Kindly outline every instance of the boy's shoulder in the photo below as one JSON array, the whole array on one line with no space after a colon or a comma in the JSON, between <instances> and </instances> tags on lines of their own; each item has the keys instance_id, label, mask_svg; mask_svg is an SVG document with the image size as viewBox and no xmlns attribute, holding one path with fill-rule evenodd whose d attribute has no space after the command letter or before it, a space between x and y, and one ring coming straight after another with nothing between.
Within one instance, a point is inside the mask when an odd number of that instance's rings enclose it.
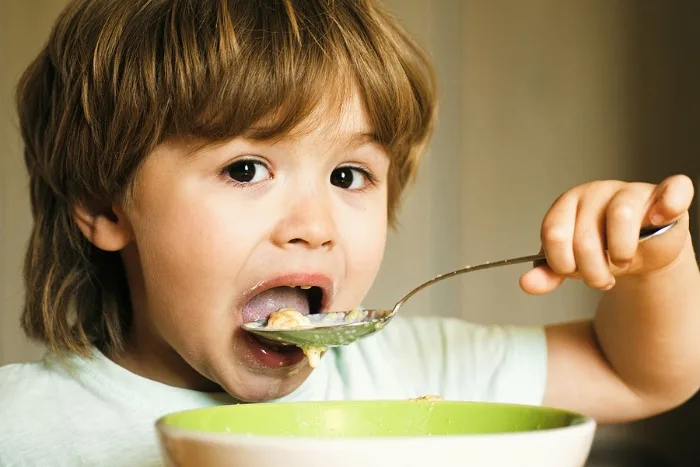
<instances>
[{"instance_id":1,"label":"boy's shoulder","mask_svg":"<svg viewBox=\"0 0 700 467\"><path fill-rule=\"evenodd\" d=\"M61 398L71 398L75 394L71 390L77 391L84 390L78 377L71 373L70 360L65 364L47 354L41 359L29 362L8 364L0 367L0 414L10 411L22 411L26 413L27 410L37 411L47 407L55 407Z\"/></svg>"},{"instance_id":2,"label":"boy's shoulder","mask_svg":"<svg viewBox=\"0 0 700 467\"><path fill-rule=\"evenodd\" d=\"M0 420L12 420L12 415L28 414L39 411L51 404L52 396L59 388L55 386L56 381L55 370L43 359L34 362L9 364L0 367ZM1 424L0 431L4 427L8 428L11 424Z\"/></svg>"},{"instance_id":3,"label":"boy's shoulder","mask_svg":"<svg viewBox=\"0 0 700 467\"><path fill-rule=\"evenodd\" d=\"M0 367L0 439L0 465L14 465L26 462L34 463L49 461L49 457L37 457L37 440L50 441L44 438L55 425L54 420L57 407L63 402L60 394L65 393L64 384L56 376L54 370L43 359L35 362L10 364ZM60 429L51 435L56 442L60 436Z\"/></svg>"},{"instance_id":4,"label":"boy's shoulder","mask_svg":"<svg viewBox=\"0 0 700 467\"><path fill-rule=\"evenodd\" d=\"M36 362L6 365L0 368L0 465L104 465L113 466L136 465L157 465L158 457L153 442L138 442L138 438L148 439L151 434L151 422L132 408L114 406L108 393L96 391L84 369L70 367L70 360L64 362L48 356ZM124 451L125 446L130 446L130 450Z\"/></svg>"}]
</instances>

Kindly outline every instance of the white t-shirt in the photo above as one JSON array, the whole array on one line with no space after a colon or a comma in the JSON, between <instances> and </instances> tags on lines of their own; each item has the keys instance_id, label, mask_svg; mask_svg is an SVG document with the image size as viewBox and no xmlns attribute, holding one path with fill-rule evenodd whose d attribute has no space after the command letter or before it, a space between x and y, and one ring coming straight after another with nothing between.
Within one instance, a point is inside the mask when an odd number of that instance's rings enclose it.
<instances>
[{"instance_id":1,"label":"white t-shirt","mask_svg":"<svg viewBox=\"0 0 700 467\"><path fill-rule=\"evenodd\" d=\"M10 365L0 368L0 466L152 466L161 465L154 423L161 416L176 411L237 402L226 394L205 393L168 386L139 376L116 364L95 350L93 359L71 358L69 369L48 355L38 362ZM488 327L473 325L457 319L397 317L381 332L348 346L330 350L310 377L294 392L278 401L385 399L405 399L426 395L439 395L446 399L516 403L538 405L542 402L546 381L546 342L543 328Z\"/></svg>"}]
</instances>

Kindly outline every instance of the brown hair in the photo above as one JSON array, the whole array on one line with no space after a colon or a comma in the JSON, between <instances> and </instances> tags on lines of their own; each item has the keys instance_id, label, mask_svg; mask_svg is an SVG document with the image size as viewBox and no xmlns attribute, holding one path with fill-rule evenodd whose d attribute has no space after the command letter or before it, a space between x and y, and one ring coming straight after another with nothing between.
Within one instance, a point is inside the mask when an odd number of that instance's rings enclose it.
<instances>
[{"instance_id":1,"label":"brown hair","mask_svg":"<svg viewBox=\"0 0 700 467\"><path fill-rule=\"evenodd\" d=\"M46 45L21 78L18 91L18 110L30 183L34 224L24 266L26 298L21 322L27 335L46 344L53 351L85 354L91 344L103 349L119 349L132 321L128 288L119 254L98 250L81 233L74 221L74 207L79 203L107 203L126 199L140 163L157 145L172 136L190 137L213 144L245 134L259 139L284 134L306 119L330 88L342 98L356 85L378 139L390 153L388 218L393 227L402 192L415 175L420 154L431 133L436 105L433 72L425 55L388 13L370 0L158 0L74 0L61 14Z\"/></svg>"}]
</instances>

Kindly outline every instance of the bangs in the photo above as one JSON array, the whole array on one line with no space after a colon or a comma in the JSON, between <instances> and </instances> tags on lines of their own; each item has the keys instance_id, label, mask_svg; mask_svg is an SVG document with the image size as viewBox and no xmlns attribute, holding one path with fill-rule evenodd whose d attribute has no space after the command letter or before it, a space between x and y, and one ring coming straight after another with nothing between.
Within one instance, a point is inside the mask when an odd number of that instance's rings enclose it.
<instances>
[{"instance_id":1,"label":"bangs","mask_svg":"<svg viewBox=\"0 0 700 467\"><path fill-rule=\"evenodd\" d=\"M322 103L338 113L355 91L359 93L370 123L379 143L393 153L400 148L420 144L429 134L432 116L432 87L427 66L418 50L385 13L379 11L367 1L267 1L219 2L218 8L199 1L197 13L187 7L189 2L177 2L168 21L163 22L161 95L170 100L167 119L161 139L171 136L190 136L209 142L217 142L243 135L257 139L266 139L285 135L309 120L314 110Z\"/></svg>"}]
</instances>

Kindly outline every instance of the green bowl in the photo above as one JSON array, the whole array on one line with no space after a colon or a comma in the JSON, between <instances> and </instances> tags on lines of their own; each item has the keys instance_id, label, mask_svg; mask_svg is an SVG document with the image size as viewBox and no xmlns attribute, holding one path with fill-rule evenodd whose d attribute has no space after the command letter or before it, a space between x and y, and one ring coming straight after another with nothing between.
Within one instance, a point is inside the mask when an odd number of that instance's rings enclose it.
<instances>
[{"instance_id":1,"label":"green bowl","mask_svg":"<svg viewBox=\"0 0 700 467\"><path fill-rule=\"evenodd\" d=\"M587 458L595 429L594 421L579 414L550 408L515 405L441 401L346 401L336 402L251 404L205 408L166 415L156 423L165 465L178 465L270 467L284 463L285 467L313 467L373 465L385 467L389 465L494 466L582 467ZM392 460L387 464L386 455Z\"/></svg>"}]
</instances>

